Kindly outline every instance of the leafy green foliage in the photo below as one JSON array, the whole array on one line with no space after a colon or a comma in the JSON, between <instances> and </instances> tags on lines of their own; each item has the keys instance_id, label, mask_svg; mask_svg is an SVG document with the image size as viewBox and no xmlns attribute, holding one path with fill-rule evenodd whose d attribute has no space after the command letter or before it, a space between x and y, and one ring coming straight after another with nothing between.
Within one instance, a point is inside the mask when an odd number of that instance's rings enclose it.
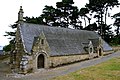
<instances>
[{"instance_id":1,"label":"leafy green foliage","mask_svg":"<svg viewBox=\"0 0 120 80\"><path fill-rule=\"evenodd\" d=\"M10 36L8 35L12 36L15 36L15 32L6 32L7 35L3 35L6 36Z\"/></svg>"},{"instance_id":2,"label":"leafy green foliage","mask_svg":"<svg viewBox=\"0 0 120 80\"><path fill-rule=\"evenodd\" d=\"M84 30L97 31L98 29L98 27L96 23L92 23L94 24L91 24L84 28Z\"/></svg>"},{"instance_id":3,"label":"leafy green foliage","mask_svg":"<svg viewBox=\"0 0 120 80\"><path fill-rule=\"evenodd\" d=\"M87 18L89 22L89 26L90 24L90 20L91 20L86 14L90 13L89 12L88 8L81 8L79 12L79 15L82 17L84 17L85 24L85 27L87 27L86 24L86 19L85 18Z\"/></svg>"},{"instance_id":4,"label":"leafy green foliage","mask_svg":"<svg viewBox=\"0 0 120 80\"><path fill-rule=\"evenodd\" d=\"M115 6L118 6L119 5L118 0L89 0L89 4L86 4L86 6L93 14L93 12L96 13L94 17L98 19L98 25L101 27L99 33L102 34L100 35L104 37L103 34L103 32L102 31L104 26L101 25L105 24L106 26L106 18L109 8L111 9ZM102 20L104 20L103 17L104 15L105 17L105 21Z\"/></svg>"},{"instance_id":5,"label":"leafy green foliage","mask_svg":"<svg viewBox=\"0 0 120 80\"><path fill-rule=\"evenodd\" d=\"M12 50L15 46L15 39L16 31L12 31L14 32L5 32L7 33L3 36L9 37L7 38L11 40L10 41L9 44L3 47L3 50L6 52L8 52ZM16 30L17 26L16 22L15 24L9 26L11 27L11 28Z\"/></svg>"},{"instance_id":6,"label":"leafy green foliage","mask_svg":"<svg viewBox=\"0 0 120 80\"><path fill-rule=\"evenodd\" d=\"M67 28L72 25L74 27L72 28L78 29L82 28L81 23L81 21L79 19L79 11L77 7L72 5L74 4L73 0L62 0L61 2L57 2L56 5L57 8L55 8L52 6L47 6L47 4L43 10L43 14L42 12L41 17L43 18L43 22L47 25L61 27Z\"/></svg>"},{"instance_id":7,"label":"leafy green foliage","mask_svg":"<svg viewBox=\"0 0 120 80\"><path fill-rule=\"evenodd\" d=\"M79 11L77 7L72 5L74 4L73 0L62 0L62 2L57 2L56 4L57 8L57 12L58 11L61 13L57 15L58 21L58 22L60 25L60 27L68 28L71 24L75 29L80 29L81 27L81 21L79 19Z\"/></svg>"},{"instance_id":8,"label":"leafy green foliage","mask_svg":"<svg viewBox=\"0 0 120 80\"><path fill-rule=\"evenodd\" d=\"M26 16L25 18L24 16L25 22L29 23L40 24L44 24L43 19L42 17L38 17L34 18L34 17L31 18Z\"/></svg>"},{"instance_id":9,"label":"leafy green foliage","mask_svg":"<svg viewBox=\"0 0 120 80\"><path fill-rule=\"evenodd\" d=\"M112 45L119 45L120 43L120 34L119 36L115 36L111 41Z\"/></svg>"},{"instance_id":10,"label":"leafy green foliage","mask_svg":"<svg viewBox=\"0 0 120 80\"><path fill-rule=\"evenodd\" d=\"M112 16L115 20L114 24L112 24L116 27L115 31L117 36L119 36L120 34L120 13L117 13Z\"/></svg>"},{"instance_id":11,"label":"leafy green foliage","mask_svg":"<svg viewBox=\"0 0 120 80\"><path fill-rule=\"evenodd\" d=\"M91 29L91 24L84 29L92 30L96 30L98 33L98 34L102 36L102 38L108 42L112 42L111 41L114 37L113 33L114 32L110 31L111 27L111 25L107 25L106 22L108 13L109 15L108 10L109 10L115 7L116 5L118 8L119 3L118 0L89 0L89 3L85 5L86 9L90 10L88 11L94 16L92 17L97 19L97 21L95 23L98 25L96 26L95 26L92 24L93 27Z\"/></svg>"},{"instance_id":12,"label":"leafy green foliage","mask_svg":"<svg viewBox=\"0 0 120 80\"><path fill-rule=\"evenodd\" d=\"M60 20L60 22L58 23L63 23L59 25L62 27L68 28L69 24L69 16L70 18L69 14L70 16L70 11L72 8L71 4L72 5L73 4L69 3L70 2L66 0L62 0L62 2L57 2L56 5L58 9L61 13L59 16L62 18L59 18L64 20Z\"/></svg>"},{"instance_id":13,"label":"leafy green foliage","mask_svg":"<svg viewBox=\"0 0 120 80\"><path fill-rule=\"evenodd\" d=\"M47 4L43 10L43 12L41 16L44 21L45 24L49 25L53 23L54 24L55 24L56 18L55 19L56 15L56 9L52 7L54 6L47 6Z\"/></svg>"},{"instance_id":14,"label":"leafy green foliage","mask_svg":"<svg viewBox=\"0 0 120 80\"><path fill-rule=\"evenodd\" d=\"M113 38L113 32L111 30L112 26L111 28L111 25L102 24L104 25L101 26L103 26L102 30L102 34L103 38L106 42L110 43ZM99 28L100 30L100 27ZM100 34L100 33L99 32L99 34Z\"/></svg>"},{"instance_id":15,"label":"leafy green foliage","mask_svg":"<svg viewBox=\"0 0 120 80\"><path fill-rule=\"evenodd\" d=\"M11 51L11 44L4 46L3 49L6 53L7 52Z\"/></svg>"},{"instance_id":16,"label":"leafy green foliage","mask_svg":"<svg viewBox=\"0 0 120 80\"><path fill-rule=\"evenodd\" d=\"M115 26L115 29L116 35L112 41L113 44L115 45L120 44L120 12L115 14L111 17L115 19L113 26Z\"/></svg>"}]
</instances>

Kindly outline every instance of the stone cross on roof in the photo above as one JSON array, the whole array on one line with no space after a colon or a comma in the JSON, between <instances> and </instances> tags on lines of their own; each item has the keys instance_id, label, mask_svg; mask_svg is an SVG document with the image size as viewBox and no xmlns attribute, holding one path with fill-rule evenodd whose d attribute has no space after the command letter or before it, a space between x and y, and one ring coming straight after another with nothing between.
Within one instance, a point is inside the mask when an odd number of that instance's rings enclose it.
<instances>
[{"instance_id":1,"label":"stone cross on roof","mask_svg":"<svg viewBox=\"0 0 120 80\"><path fill-rule=\"evenodd\" d=\"M23 21L23 14L24 12L21 5L20 8L20 9L18 13L18 22L21 21Z\"/></svg>"}]
</instances>

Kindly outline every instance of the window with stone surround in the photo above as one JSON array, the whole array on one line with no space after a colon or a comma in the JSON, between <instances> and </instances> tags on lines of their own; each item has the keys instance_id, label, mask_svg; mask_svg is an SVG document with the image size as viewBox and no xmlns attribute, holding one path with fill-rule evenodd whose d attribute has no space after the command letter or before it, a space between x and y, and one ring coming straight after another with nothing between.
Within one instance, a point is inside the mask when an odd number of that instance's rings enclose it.
<instances>
[{"instance_id":1,"label":"window with stone surround","mask_svg":"<svg viewBox=\"0 0 120 80\"><path fill-rule=\"evenodd\" d=\"M41 42L42 45L44 45L44 39L42 39Z\"/></svg>"}]
</instances>

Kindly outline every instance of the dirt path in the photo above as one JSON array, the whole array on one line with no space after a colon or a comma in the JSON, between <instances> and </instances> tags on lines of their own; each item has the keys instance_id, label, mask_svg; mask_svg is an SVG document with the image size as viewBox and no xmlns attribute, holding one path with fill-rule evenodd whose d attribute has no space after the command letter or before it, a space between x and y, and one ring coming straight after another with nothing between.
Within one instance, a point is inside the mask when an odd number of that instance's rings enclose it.
<instances>
[{"instance_id":1,"label":"dirt path","mask_svg":"<svg viewBox=\"0 0 120 80\"><path fill-rule=\"evenodd\" d=\"M120 56L120 51L117 52L112 54L110 54L106 56L100 57L102 58L97 58L81 62L76 63L69 65L64 66L51 69L46 70L42 69L35 73L29 74L22 76L24 75L18 75L17 73L16 78L14 77L9 76L8 78L8 76L4 77L5 76L5 72L4 71L5 67L4 68L2 72L2 68L4 67L1 67L3 66L7 66L4 64L3 63L0 67L0 80L49 80L51 78L58 76L67 74L71 72L77 71L77 70L91 66L93 66L100 63L108 60L112 58ZM6 71L8 69L7 67ZM4 76L2 76L3 74ZM0 62L0 65L1 64Z\"/></svg>"}]
</instances>

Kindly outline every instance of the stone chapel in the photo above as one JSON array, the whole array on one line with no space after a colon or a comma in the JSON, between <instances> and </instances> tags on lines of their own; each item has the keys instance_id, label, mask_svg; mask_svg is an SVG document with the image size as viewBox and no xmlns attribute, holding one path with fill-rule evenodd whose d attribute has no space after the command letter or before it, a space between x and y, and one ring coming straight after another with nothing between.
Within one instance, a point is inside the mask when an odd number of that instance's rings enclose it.
<instances>
[{"instance_id":1,"label":"stone chapel","mask_svg":"<svg viewBox=\"0 0 120 80\"><path fill-rule=\"evenodd\" d=\"M15 48L11 55L10 61L11 63L11 68L15 70L18 73L29 73L27 72L32 71L34 72L39 69L45 69L62 65L71 63L76 62L87 59L91 59L95 57L98 57L103 55L108 54L112 52L112 48L110 47L108 43L107 43L96 33L92 31L82 30L70 29L66 28L52 27L50 26L33 24L24 22L23 19L23 13L24 13L22 8L21 6L18 15L18 19L16 35L15 40Z\"/></svg>"}]
</instances>

